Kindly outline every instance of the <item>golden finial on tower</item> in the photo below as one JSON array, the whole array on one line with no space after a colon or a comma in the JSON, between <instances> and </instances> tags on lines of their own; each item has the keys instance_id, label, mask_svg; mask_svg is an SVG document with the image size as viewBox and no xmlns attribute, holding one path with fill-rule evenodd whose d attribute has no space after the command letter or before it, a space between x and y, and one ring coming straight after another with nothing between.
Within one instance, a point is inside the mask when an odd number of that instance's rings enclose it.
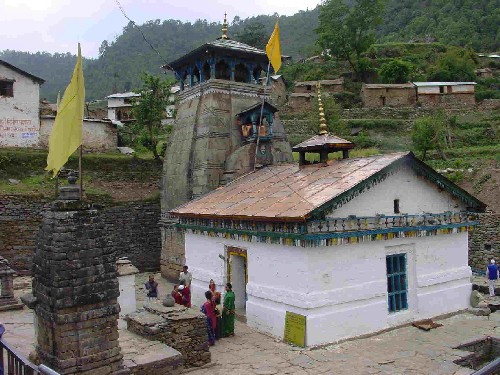
<instances>
[{"instance_id":1,"label":"golden finial on tower","mask_svg":"<svg viewBox=\"0 0 500 375\"><path fill-rule=\"evenodd\" d=\"M227 21L227 13L224 13L224 20L222 28L222 39L229 39L227 35L228 26Z\"/></svg>"},{"instance_id":2,"label":"golden finial on tower","mask_svg":"<svg viewBox=\"0 0 500 375\"><path fill-rule=\"evenodd\" d=\"M319 135L323 135L328 134L328 128L326 122L324 110L322 102L321 95L320 86L321 88L320 82L318 82L316 88L317 86L317 93L319 109L320 122L319 129Z\"/></svg>"}]
</instances>

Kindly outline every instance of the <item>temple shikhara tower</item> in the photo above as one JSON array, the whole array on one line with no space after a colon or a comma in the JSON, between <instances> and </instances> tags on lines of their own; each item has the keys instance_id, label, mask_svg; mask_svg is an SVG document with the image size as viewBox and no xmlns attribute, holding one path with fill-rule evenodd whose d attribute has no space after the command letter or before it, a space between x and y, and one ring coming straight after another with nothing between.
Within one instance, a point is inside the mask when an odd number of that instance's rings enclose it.
<instances>
[{"instance_id":1,"label":"temple shikhara tower","mask_svg":"<svg viewBox=\"0 0 500 375\"><path fill-rule=\"evenodd\" d=\"M177 118L165 156L162 195L162 245L161 270L164 277L176 279L184 263L184 235L173 228L174 221L168 216L168 211L262 166L292 162L292 152L283 127L277 115L278 110L270 101L271 90L266 79L268 60L266 52L231 39L227 33L227 23L225 18L221 37L205 44L163 67L174 72L181 88L178 98Z\"/></svg>"}]
</instances>

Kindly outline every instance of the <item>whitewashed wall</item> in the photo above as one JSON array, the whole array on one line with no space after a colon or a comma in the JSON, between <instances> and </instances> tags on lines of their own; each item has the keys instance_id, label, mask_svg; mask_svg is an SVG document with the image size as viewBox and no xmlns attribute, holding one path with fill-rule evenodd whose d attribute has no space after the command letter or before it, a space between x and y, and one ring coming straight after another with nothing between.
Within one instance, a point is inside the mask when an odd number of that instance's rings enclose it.
<instances>
[{"instance_id":1,"label":"whitewashed wall","mask_svg":"<svg viewBox=\"0 0 500 375\"><path fill-rule=\"evenodd\" d=\"M129 104L125 104L125 99L123 98L108 98L108 108L112 108L123 107L132 106Z\"/></svg>"},{"instance_id":2,"label":"whitewashed wall","mask_svg":"<svg viewBox=\"0 0 500 375\"><path fill-rule=\"evenodd\" d=\"M198 305L204 300L203 293L208 289L208 282L212 277L220 289L225 281L225 265L218 255L223 255L227 244L247 249L249 280L247 287L248 300L246 305L247 321L250 326L279 337L283 337L286 310L307 316L307 345L318 345L373 332L414 320L431 317L467 308L471 289L470 279L471 271L467 264L467 233L371 242L367 243L317 248L303 248L234 241L186 233L186 260L193 274L193 302ZM387 305L386 254L407 253L409 293L409 310L389 314Z\"/></svg>"},{"instance_id":3,"label":"whitewashed wall","mask_svg":"<svg viewBox=\"0 0 500 375\"><path fill-rule=\"evenodd\" d=\"M473 85L454 85L456 86L452 86L452 92L455 93L474 93L475 91L475 86Z\"/></svg>"},{"instance_id":4,"label":"whitewashed wall","mask_svg":"<svg viewBox=\"0 0 500 375\"><path fill-rule=\"evenodd\" d=\"M39 90L40 84L27 77L0 64L0 78L14 80L13 87L13 97L8 97L0 96L0 147L33 147L37 145L39 140Z\"/></svg>"},{"instance_id":5,"label":"whitewashed wall","mask_svg":"<svg viewBox=\"0 0 500 375\"><path fill-rule=\"evenodd\" d=\"M84 150L89 151L97 151L102 152L111 151L115 151L118 143L118 137L116 128L109 121L105 121L94 119L84 119L83 124L83 142ZM43 116L41 119L39 143L40 148L48 148L49 137L55 120L54 116Z\"/></svg>"},{"instance_id":6,"label":"whitewashed wall","mask_svg":"<svg viewBox=\"0 0 500 375\"><path fill-rule=\"evenodd\" d=\"M377 214L394 215L394 200L399 199L400 212L410 214L431 213L440 213L448 211L458 212L466 208L464 204L446 191L438 189L436 185L417 175L408 167L403 167L396 173L331 213L327 217L346 217L350 215L365 216L374 216Z\"/></svg>"}]
</instances>

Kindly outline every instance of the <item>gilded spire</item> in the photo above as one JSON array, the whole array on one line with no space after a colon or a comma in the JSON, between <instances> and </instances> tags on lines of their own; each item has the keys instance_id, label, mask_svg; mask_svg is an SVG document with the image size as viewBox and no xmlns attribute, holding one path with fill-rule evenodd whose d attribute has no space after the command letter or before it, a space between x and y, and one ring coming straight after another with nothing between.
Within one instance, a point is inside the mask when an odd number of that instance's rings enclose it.
<instances>
[{"instance_id":1,"label":"gilded spire","mask_svg":"<svg viewBox=\"0 0 500 375\"><path fill-rule=\"evenodd\" d=\"M325 117L324 109L323 107L320 88L321 86L319 81L317 84L317 93L319 109L320 124L319 127L319 135L324 135L328 134L328 129Z\"/></svg>"},{"instance_id":2,"label":"gilded spire","mask_svg":"<svg viewBox=\"0 0 500 375\"><path fill-rule=\"evenodd\" d=\"M225 13L224 16L224 20L222 28L222 39L229 39L227 35L228 26L227 21L227 13Z\"/></svg>"}]
</instances>

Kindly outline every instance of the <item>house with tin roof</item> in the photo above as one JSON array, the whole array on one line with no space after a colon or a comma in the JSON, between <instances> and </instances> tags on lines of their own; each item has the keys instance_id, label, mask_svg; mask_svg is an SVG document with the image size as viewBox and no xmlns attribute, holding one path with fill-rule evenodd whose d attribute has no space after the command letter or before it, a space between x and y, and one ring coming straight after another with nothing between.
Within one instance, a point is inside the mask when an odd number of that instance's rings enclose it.
<instances>
[{"instance_id":1,"label":"house with tin roof","mask_svg":"<svg viewBox=\"0 0 500 375\"><path fill-rule=\"evenodd\" d=\"M376 332L425 318L430 318L464 309L469 306L471 269L468 265L468 231L476 224L475 213L485 211L484 204L408 152L403 152L350 159L349 152L354 146L351 142L328 133L319 94L320 112L320 133L292 149L299 154L299 163L264 166L170 211L185 236L185 257L193 276L192 287L193 303L202 304L209 280L214 279L220 291L226 282L231 282L236 296L236 313L246 315L247 324L269 334L284 338L287 314L292 313L301 316L305 324L304 345L314 346Z\"/></svg>"}]
</instances>

